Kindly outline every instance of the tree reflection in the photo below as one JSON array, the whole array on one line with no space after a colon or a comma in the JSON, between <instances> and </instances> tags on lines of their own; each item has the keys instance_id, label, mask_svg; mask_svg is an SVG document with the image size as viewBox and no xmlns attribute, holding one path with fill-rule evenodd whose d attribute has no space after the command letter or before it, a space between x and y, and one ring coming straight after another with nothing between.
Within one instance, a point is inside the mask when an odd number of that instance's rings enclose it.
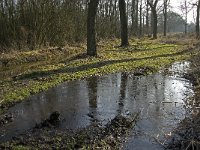
<instances>
[{"instance_id":1,"label":"tree reflection","mask_svg":"<svg viewBox=\"0 0 200 150\"><path fill-rule=\"evenodd\" d=\"M118 115L122 114L123 108L124 108L124 104L125 102L124 101L126 97L126 89L127 85L128 75L127 74L123 72L122 74L121 72L121 77L120 90L119 103L118 104L119 106L118 111Z\"/></svg>"},{"instance_id":2,"label":"tree reflection","mask_svg":"<svg viewBox=\"0 0 200 150\"><path fill-rule=\"evenodd\" d=\"M89 107L89 112L88 116L90 117L92 122L96 122L98 121L97 116L97 91L98 83L98 79L95 75L94 77L92 77L88 79L87 80L88 91Z\"/></svg>"}]
</instances>

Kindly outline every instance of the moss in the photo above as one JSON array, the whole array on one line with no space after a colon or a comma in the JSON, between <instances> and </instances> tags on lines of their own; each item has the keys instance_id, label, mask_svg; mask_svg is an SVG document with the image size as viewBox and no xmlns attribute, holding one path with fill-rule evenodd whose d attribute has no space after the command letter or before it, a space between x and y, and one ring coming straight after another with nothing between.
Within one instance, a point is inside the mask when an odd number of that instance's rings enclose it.
<instances>
[{"instance_id":1,"label":"moss","mask_svg":"<svg viewBox=\"0 0 200 150\"><path fill-rule=\"evenodd\" d=\"M18 145L20 146L13 146L12 149L15 150L30 150L30 148L29 147Z\"/></svg>"},{"instance_id":2,"label":"moss","mask_svg":"<svg viewBox=\"0 0 200 150\"><path fill-rule=\"evenodd\" d=\"M1 88L2 93L0 96L0 104L4 104L16 102L20 101L29 96L36 93L46 90L59 84L65 81L75 80L97 75L119 72L124 71L133 71L138 68L142 68L147 67L152 69L146 73L151 73L157 71L163 67L169 65L175 61L179 61L187 59L191 56L185 53L184 52L185 46L181 45L169 44L163 44L156 41L131 39L130 42L130 46L126 48L116 47L114 46L119 45L120 41L116 40L105 42L100 42L98 49L99 57L82 57L80 54L68 56L68 59L62 59L62 61L50 64L38 65L19 74L14 78L10 78L6 80L2 81ZM30 55L29 53L26 55Z\"/></svg>"}]
</instances>

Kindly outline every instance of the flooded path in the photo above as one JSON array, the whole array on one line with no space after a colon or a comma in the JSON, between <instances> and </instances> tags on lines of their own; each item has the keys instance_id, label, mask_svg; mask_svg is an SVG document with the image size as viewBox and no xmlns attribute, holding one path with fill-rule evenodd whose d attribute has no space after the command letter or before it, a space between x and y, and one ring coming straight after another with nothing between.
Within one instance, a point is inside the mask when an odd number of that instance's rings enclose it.
<instances>
[{"instance_id":1,"label":"flooded path","mask_svg":"<svg viewBox=\"0 0 200 150\"><path fill-rule=\"evenodd\" d=\"M85 127L93 123L99 123L103 126L117 115L120 114L128 115L140 111L140 116L135 128L124 145L124 149L131 149L134 147L135 150L148 149L163 149L156 141L164 142L164 138L177 126L177 124L187 116L189 112L185 103L186 99L193 95L192 84L187 80L180 77L189 69L189 65L188 61L183 63L175 63L169 69L170 75L164 75L160 73L144 76L137 77L131 74L123 73L110 74L100 77L93 77L78 81L67 82L60 85L45 92L33 96L11 108L10 108L8 112L14 114L14 121L4 127L0 127L0 141L5 141L16 135L23 133L27 130L32 129L35 125L40 123L50 116L50 114L55 111L59 111L61 115L62 121L59 127L61 129L76 129Z\"/></svg>"}]
</instances>

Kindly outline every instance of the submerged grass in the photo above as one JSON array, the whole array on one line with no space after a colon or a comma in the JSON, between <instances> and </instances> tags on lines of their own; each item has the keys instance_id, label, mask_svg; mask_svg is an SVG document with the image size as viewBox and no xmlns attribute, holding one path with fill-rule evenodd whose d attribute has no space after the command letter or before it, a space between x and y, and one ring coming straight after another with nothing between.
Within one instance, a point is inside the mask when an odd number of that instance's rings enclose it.
<instances>
[{"instance_id":1,"label":"submerged grass","mask_svg":"<svg viewBox=\"0 0 200 150\"><path fill-rule=\"evenodd\" d=\"M130 46L125 48L115 47L121 43L118 39L116 40L110 40L106 42L99 42L98 47L98 57L88 57L84 54L84 50L78 50L72 54L67 53L67 56L63 54L61 61L58 61L51 63L39 65L30 68L19 73L15 77L11 76L6 79L0 81L1 82L0 87L0 105L4 106L18 102L33 94L46 90L59 84L65 81L75 80L93 76L101 75L110 73L126 71L133 71L139 68L150 68L147 73L151 73L157 71L164 66L169 65L175 61L179 61L187 59L190 57L190 53L185 53L190 51L188 45L176 44L165 44L158 41L154 41L146 39L138 40L134 39L130 40ZM37 58L38 52L29 53L29 51L28 56L37 54L36 56Z\"/></svg>"}]
</instances>

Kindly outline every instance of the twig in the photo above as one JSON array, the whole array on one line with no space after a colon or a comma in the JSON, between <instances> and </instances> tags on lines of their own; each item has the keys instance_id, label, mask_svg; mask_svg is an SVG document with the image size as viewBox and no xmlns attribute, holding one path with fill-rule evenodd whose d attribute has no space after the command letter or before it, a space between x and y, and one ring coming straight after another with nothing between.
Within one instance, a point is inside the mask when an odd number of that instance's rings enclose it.
<instances>
[{"instance_id":1,"label":"twig","mask_svg":"<svg viewBox=\"0 0 200 150\"><path fill-rule=\"evenodd\" d=\"M2 99L0 102L0 105L3 101Z\"/></svg>"},{"instance_id":2,"label":"twig","mask_svg":"<svg viewBox=\"0 0 200 150\"><path fill-rule=\"evenodd\" d=\"M191 142L190 142L186 149L187 150L188 150L191 144Z\"/></svg>"}]
</instances>

